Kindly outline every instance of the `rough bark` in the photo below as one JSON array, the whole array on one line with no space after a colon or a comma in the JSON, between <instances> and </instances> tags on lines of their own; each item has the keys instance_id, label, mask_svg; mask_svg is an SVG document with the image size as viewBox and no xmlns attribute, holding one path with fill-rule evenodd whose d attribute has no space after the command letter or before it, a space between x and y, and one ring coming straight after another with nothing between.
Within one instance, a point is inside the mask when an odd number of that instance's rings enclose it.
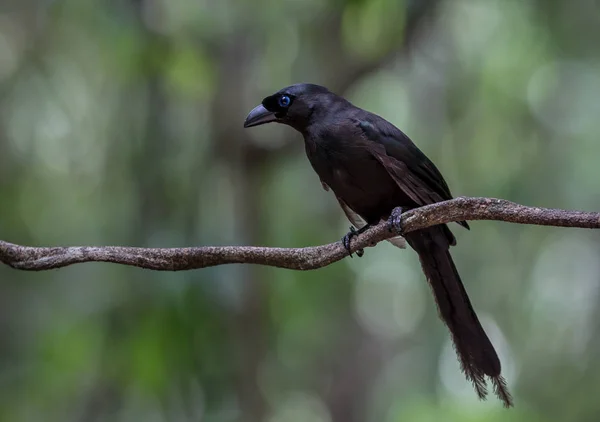
<instances>
[{"instance_id":1,"label":"rough bark","mask_svg":"<svg viewBox=\"0 0 600 422\"><path fill-rule=\"evenodd\" d=\"M0 262L20 270L39 271L53 269L84 262L109 262L155 270L170 271L189 270L234 263L257 264L297 270L309 270L324 267L340 260L349 255L340 242L319 246L300 248L280 248L245 246L211 246L176 248L147 248L112 246L39 247L23 246L0 241ZM600 228L600 213L532 207L525 206L501 199L460 197L452 200L438 203L407 211L402 216L402 226L405 233L435 225L464 220L494 220L514 223L579 228ZM353 252L397 235L389 230L388 222L383 222L351 240L351 248Z\"/></svg>"}]
</instances>

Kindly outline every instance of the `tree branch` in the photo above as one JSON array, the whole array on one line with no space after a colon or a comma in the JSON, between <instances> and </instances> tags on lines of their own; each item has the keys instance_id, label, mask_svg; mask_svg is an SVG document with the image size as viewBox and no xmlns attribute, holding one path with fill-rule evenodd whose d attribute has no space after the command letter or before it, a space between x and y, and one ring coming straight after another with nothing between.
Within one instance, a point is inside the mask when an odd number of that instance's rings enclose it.
<instances>
[{"instance_id":1,"label":"tree branch","mask_svg":"<svg viewBox=\"0 0 600 422\"><path fill-rule=\"evenodd\" d=\"M279 248L244 246L214 246L179 248L146 248L113 246L99 247L84 246L78 247L28 247L0 241L0 262L17 269L36 271L52 269L85 262L109 262L155 270L172 271L188 270L235 263L257 264L297 270L307 270L320 268L340 260L348 255L340 242L320 246L300 248ZM501 199L461 197L407 211L402 216L402 226L405 233L440 224L464 220L494 220L514 223L579 228L600 228L600 213L529 207ZM351 241L351 251L371 246L394 236L389 230L387 222L382 222Z\"/></svg>"}]
</instances>

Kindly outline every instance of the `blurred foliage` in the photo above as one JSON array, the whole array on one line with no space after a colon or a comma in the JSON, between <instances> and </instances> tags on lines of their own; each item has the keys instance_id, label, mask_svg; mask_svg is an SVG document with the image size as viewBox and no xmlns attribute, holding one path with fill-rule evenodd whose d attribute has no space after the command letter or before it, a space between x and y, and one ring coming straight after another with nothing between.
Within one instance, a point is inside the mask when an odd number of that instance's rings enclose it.
<instances>
[{"instance_id":1,"label":"blurred foliage","mask_svg":"<svg viewBox=\"0 0 600 422\"><path fill-rule=\"evenodd\" d=\"M241 126L247 112L265 96L286 85L302 81L320 83L400 126L438 164L456 195L500 197L531 205L599 210L600 4L594 1L522 0L327 0L241 1L175 0L0 0L0 239L30 245L105 244L160 246L227 244L298 246L321 244L342 237L348 226L332 195L323 192L304 155L301 137L287 127L265 127L245 132ZM455 229L460 245L452 250L473 302L499 351L517 407L506 412L495 399L481 404L460 370L414 253L381 244L362 257L306 273L247 266L230 266L183 273L161 273L101 264L85 264L45 273L22 273L0 266L0 419L8 421L316 421L596 421L600 414L600 362L599 240L595 232L474 221L471 232Z\"/></svg>"}]
</instances>

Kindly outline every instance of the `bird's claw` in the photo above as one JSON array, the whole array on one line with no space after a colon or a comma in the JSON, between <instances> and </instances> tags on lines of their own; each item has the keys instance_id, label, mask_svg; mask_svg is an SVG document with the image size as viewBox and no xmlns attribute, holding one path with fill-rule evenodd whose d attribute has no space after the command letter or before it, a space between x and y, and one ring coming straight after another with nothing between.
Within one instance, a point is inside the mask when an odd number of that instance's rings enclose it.
<instances>
[{"instance_id":1,"label":"bird's claw","mask_svg":"<svg viewBox=\"0 0 600 422\"><path fill-rule=\"evenodd\" d=\"M393 209L388 221L389 225L389 231L394 232L399 235L402 235L403 233L402 223L401 218L403 211L401 207L397 207Z\"/></svg>"},{"instance_id":2,"label":"bird's claw","mask_svg":"<svg viewBox=\"0 0 600 422\"><path fill-rule=\"evenodd\" d=\"M350 226L350 231L342 238L342 242L344 247L347 251L350 257L353 258L350 246L350 242L352 238L359 235L361 231L357 231L354 226ZM364 254L364 249L360 249L356 251L356 253L358 257L362 257Z\"/></svg>"}]
</instances>

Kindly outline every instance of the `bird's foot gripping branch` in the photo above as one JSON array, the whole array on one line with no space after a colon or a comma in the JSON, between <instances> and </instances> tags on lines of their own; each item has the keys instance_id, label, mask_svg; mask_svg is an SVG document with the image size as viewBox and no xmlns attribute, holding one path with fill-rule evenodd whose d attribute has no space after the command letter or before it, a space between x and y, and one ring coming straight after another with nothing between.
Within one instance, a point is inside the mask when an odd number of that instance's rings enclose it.
<instances>
[{"instance_id":1,"label":"bird's foot gripping branch","mask_svg":"<svg viewBox=\"0 0 600 422\"><path fill-rule=\"evenodd\" d=\"M403 235L402 222L402 217L403 211L402 207L397 207L393 209L388 221L389 229L390 232L394 232L398 235Z\"/></svg>"},{"instance_id":2,"label":"bird's foot gripping branch","mask_svg":"<svg viewBox=\"0 0 600 422\"><path fill-rule=\"evenodd\" d=\"M352 251L350 247L350 243L352 238L358 236L367 230L372 226L368 224L357 230L354 226L350 226L349 231L341 240L344 247L348 252L348 254L352 259ZM364 249L360 249L356 250L357 257L362 257L364 254Z\"/></svg>"}]
</instances>

